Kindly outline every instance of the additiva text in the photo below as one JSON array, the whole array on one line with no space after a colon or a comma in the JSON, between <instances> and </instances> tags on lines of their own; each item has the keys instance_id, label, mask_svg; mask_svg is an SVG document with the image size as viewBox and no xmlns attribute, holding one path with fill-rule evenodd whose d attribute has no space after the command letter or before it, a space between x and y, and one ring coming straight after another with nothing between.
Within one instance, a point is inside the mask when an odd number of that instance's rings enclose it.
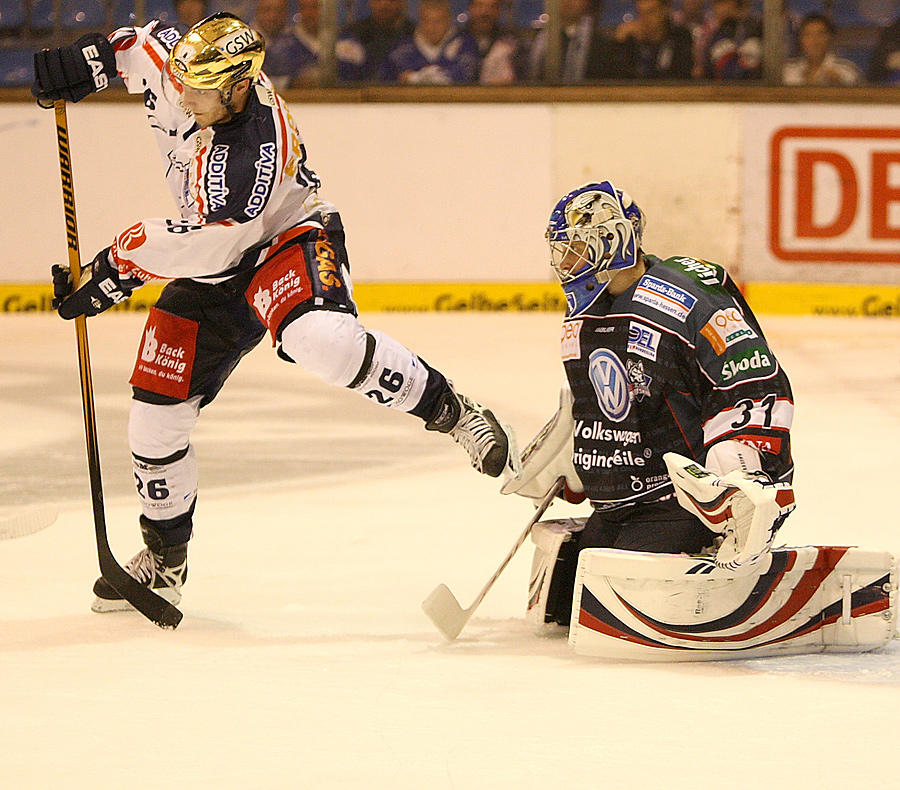
<instances>
[{"instance_id":1,"label":"additiva text","mask_svg":"<svg viewBox=\"0 0 900 790\"><path fill-rule=\"evenodd\" d=\"M276 147L274 143L265 143L260 146L260 157L255 163L257 174L248 203L243 212L248 216L254 219L264 207L269 191L270 186L275 176Z\"/></svg>"}]
</instances>

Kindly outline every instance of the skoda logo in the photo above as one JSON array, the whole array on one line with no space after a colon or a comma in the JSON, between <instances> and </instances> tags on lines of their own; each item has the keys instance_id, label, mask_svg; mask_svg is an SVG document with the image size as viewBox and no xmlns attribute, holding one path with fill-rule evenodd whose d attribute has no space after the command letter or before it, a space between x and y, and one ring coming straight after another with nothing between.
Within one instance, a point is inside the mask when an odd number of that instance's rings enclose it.
<instances>
[{"instance_id":1,"label":"skoda logo","mask_svg":"<svg viewBox=\"0 0 900 790\"><path fill-rule=\"evenodd\" d=\"M603 413L611 420L615 422L621 422L628 415L631 403L630 392L626 370L619 358L611 351L604 349L598 349L590 354L588 369L588 374L595 391L598 403Z\"/></svg>"}]
</instances>

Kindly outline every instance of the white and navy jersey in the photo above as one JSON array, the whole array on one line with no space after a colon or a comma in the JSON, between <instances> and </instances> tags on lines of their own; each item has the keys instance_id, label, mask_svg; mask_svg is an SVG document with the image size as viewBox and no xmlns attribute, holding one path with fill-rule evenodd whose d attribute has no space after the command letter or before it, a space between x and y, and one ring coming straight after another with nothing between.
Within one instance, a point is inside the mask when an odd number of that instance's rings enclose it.
<instances>
[{"instance_id":1,"label":"white and navy jersey","mask_svg":"<svg viewBox=\"0 0 900 790\"><path fill-rule=\"evenodd\" d=\"M147 218L119 234L112 245L113 259L120 272L143 280L189 278L215 282L262 261L265 247L280 234L300 224L319 228L318 216L335 212L334 207L317 198L318 178L307 168L305 147L291 115L263 73L254 83L246 110L228 122L201 129L180 106L180 87L170 76L166 65L169 52L182 35L177 29L155 21L144 27L119 29L109 37L116 53L117 68L129 92L143 94L146 111L164 162L167 181L180 212L179 218Z\"/></svg>"},{"instance_id":2,"label":"white and navy jersey","mask_svg":"<svg viewBox=\"0 0 900 790\"><path fill-rule=\"evenodd\" d=\"M682 256L662 261L649 255L647 273L617 298L604 292L586 314L564 320L561 353L574 398L574 464L595 509L608 509L657 500L674 493L662 455L670 450L703 463L710 445L735 438L759 449L764 469L774 480L789 481L793 472L789 442L794 405L789 381L738 289L720 266Z\"/></svg>"}]
</instances>

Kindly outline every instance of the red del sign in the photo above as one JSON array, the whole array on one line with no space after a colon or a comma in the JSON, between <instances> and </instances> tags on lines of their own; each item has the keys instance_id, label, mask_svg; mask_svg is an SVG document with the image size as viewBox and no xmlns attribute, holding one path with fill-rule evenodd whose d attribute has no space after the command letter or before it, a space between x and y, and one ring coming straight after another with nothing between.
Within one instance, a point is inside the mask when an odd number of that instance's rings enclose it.
<instances>
[{"instance_id":1,"label":"red del sign","mask_svg":"<svg viewBox=\"0 0 900 790\"><path fill-rule=\"evenodd\" d=\"M785 127L776 131L772 138L770 152L770 206L769 239L771 252L779 259L787 261L867 263L900 263L900 128L814 127Z\"/></svg>"}]
</instances>

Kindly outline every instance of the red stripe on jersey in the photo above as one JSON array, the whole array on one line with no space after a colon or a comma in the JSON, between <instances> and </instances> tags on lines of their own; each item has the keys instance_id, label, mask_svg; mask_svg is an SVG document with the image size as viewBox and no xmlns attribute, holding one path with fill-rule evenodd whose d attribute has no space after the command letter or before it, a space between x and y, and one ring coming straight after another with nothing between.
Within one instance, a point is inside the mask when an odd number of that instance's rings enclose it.
<instances>
[{"instance_id":1,"label":"red stripe on jersey","mask_svg":"<svg viewBox=\"0 0 900 790\"><path fill-rule=\"evenodd\" d=\"M132 28L130 34L123 34L118 38L114 32L111 42L115 51L117 52L126 50L132 47L137 41L137 36Z\"/></svg>"},{"instance_id":2,"label":"red stripe on jersey","mask_svg":"<svg viewBox=\"0 0 900 790\"><path fill-rule=\"evenodd\" d=\"M143 46L144 50L159 70L162 71L165 67L165 61L155 50L152 44L153 39L148 39Z\"/></svg>"},{"instance_id":3,"label":"red stripe on jersey","mask_svg":"<svg viewBox=\"0 0 900 790\"><path fill-rule=\"evenodd\" d=\"M280 98L276 95L276 105L281 133L281 166L279 176L279 182L283 181L284 176L289 145L291 139L289 135L286 120L286 110Z\"/></svg>"},{"instance_id":4,"label":"red stripe on jersey","mask_svg":"<svg viewBox=\"0 0 900 790\"><path fill-rule=\"evenodd\" d=\"M198 153L195 159L196 171L196 196L198 207L198 212L201 217L206 213L204 205L203 192L202 188L203 180L203 163L207 148L205 145Z\"/></svg>"},{"instance_id":5,"label":"red stripe on jersey","mask_svg":"<svg viewBox=\"0 0 900 790\"><path fill-rule=\"evenodd\" d=\"M305 234L311 230L318 228L321 229L321 225L316 222L311 224L303 224L289 229L276 237L271 243L266 255L265 262L270 260L289 242Z\"/></svg>"}]
</instances>

